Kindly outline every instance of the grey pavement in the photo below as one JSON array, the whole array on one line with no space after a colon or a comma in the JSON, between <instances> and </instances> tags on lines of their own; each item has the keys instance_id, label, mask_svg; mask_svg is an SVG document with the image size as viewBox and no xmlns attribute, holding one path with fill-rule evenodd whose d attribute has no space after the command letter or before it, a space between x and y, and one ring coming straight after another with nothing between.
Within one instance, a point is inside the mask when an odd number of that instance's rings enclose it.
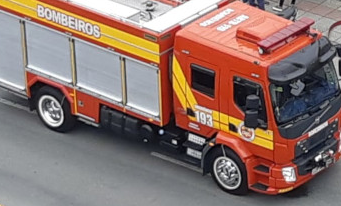
<instances>
[{"instance_id":1,"label":"grey pavement","mask_svg":"<svg viewBox=\"0 0 341 206\"><path fill-rule=\"evenodd\" d=\"M296 0L296 5L298 9L298 13L297 18L304 17L312 18L316 21L313 27L327 36L330 26L337 21L341 21L341 0ZM330 35L330 38L333 43L341 43L341 25L332 31ZM279 0L265 0L270 3L266 6L266 10L270 12L277 13L271 9L273 6L278 5ZM284 7L288 6L291 2L291 0L285 0Z\"/></svg>"},{"instance_id":2,"label":"grey pavement","mask_svg":"<svg viewBox=\"0 0 341 206\"><path fill-rule=\"evenodd\" d=\"M235 196L225 193L216 186L209 176L204 176L183 166L169 162L151 155L151 151L155 151L154 145L143 145L132 140L125 139L123 135L80 124L72 131L66 134L56 133L44 127L35 114L0 103L0 205L9 206L138 206L205 206L209 205L220 206L264 206L268 205L291 206L335 206L340 205L341 166L339 162L331 168L319 174L311 181L291 192L276 196L269 196L251 192L246 196ZM0 97L11 98L7 93L0 91Z\"/></svg>"}]
</instances>

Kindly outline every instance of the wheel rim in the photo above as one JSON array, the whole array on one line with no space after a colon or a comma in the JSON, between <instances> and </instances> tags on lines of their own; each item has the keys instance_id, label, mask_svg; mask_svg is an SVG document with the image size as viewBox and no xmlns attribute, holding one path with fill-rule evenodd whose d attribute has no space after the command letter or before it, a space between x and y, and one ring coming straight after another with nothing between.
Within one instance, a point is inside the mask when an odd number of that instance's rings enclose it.
<instances>
[{"instance_id":1,"label":"wheel rim","mask_svg":"<svg viewBox=\"0 0 341 206\"><path fill-rule=\"evenodd\" d=\"M238 188L241 185L242 179L241 173L239 168L237 164L231 159L230 158L221 156L214 160L213 171L215 176L217 180L220 184L223 187L228 190L234 190Z\"/></svg>"},{"instance_id":2,"label":"wheel rim","mask_svg":"<svg viewBox=\"0 0 341 206\"><path fill-rule=\"evenodd\" d=\"M58 100L53 97L48 95L44 95L39 99L39 103L38 104L40 116L41 116L45 123L52 127L58 127L62 125L64 121L64 113L61 105Z\"/></svg>"}]
</instances>

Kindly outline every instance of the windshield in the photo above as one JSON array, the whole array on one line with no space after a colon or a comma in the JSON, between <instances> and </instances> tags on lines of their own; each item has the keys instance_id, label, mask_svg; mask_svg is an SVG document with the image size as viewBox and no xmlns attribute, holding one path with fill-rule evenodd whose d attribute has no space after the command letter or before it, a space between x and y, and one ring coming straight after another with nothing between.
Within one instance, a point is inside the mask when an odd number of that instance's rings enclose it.
<instances>
[{"instance_id":1,"label":"windshield","mask_svg":"<svg viewBox=\"0 0 341 206\"><path fill-rule=\"evenodd\" d=\"M286 84L277 85L273 84L270 85L271 95L274 111L276 118L278 123L284 123L293 120L301 118L298 117L304 117L305 115L309 115L319 110L319 107L322 107L326 101L334 96L339 93L339 88L338 81L334 66L332 60L327 63L319 68L314 69L299 79L296 79Z\"/></svg>"}]
</instances>

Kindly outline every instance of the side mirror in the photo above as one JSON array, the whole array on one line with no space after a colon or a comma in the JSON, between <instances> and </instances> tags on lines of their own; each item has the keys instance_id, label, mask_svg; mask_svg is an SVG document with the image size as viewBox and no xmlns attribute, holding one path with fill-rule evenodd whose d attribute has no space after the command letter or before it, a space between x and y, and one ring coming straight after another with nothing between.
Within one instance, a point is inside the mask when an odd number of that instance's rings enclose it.
<instances>
[{"instance_id":1,"label":"side mirror","mask_svg":"<svg viewBox=\"0 0 341 206\"><path fill-rule=\"evenodd\" d=\"M244 121L244 125L249 128L253 128L253 129L257 128L258 124L259 101L260 101L259 97L256 95L248 95L246 99L246 108Z\"/></svg>"},{"instance_id":2,"label":"side mirror","mask_svg":"<svg viewBox=\"0 0 341 206\"><path fill-rule=\"evenodd\" d=\"M256 127L257 129L258 123L258 111L256 110L246 110L245 114L244 125L246 127L255 129Z\"/></svg>"}]
</instances>

